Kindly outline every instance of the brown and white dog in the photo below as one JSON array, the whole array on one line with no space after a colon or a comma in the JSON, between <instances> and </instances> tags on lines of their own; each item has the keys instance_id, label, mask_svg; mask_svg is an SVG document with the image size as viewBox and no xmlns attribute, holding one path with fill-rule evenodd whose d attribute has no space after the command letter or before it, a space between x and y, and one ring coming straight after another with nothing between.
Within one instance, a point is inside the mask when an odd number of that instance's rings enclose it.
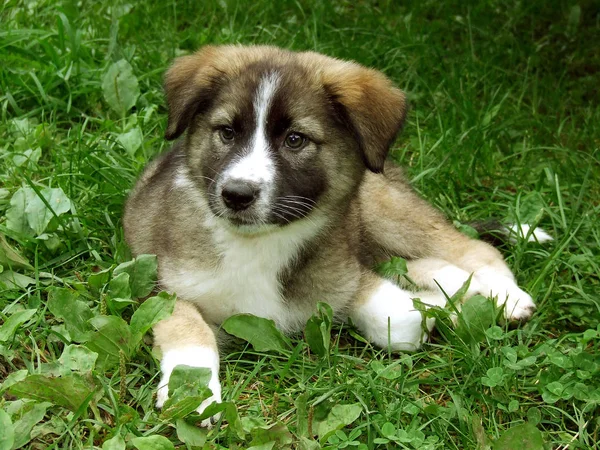
<instances>
[{"instance_id":1,"label":"brown and white dog","mask_svg":"<svg viewBox=\"0 0 600 450\"><path fill-rule=\"evenodd\" d=\"M169 110L166 138L170 140L184 136L172 149L149 164L128 198L124 221L126 238L134 254L150 253L158 255L160 287L178 293L174 314L154 327L155 344L162 352L162 378L158 390L158 407L167 399L169 374L179 364L210 368L212 397L200 406L199 411L221 398L216 330L225 319L237 313L249 313L274 320L280 329L290 334L302 330L320 300L329 303L340 321L350 317L365 337L378 346L397 350L415 350L427 337L422 331L422 316L411 300L417 296L427 305L446 305L446 294L453 295L473 273L468 295L478 293L495 297L508 319L527 319L536 308L530 296L518 287L513 276L497 249L459 233L435 210L410 190L399 169L385 160L389 150L406 117L405 95L380 72L311 52L296 53L272 47L206 46L193 55L178 58L166 74L165 87ZM409 276L422 290L414 293L375 274L373 265L394 255L408 259Z\"/></svg>"}]
</instances>

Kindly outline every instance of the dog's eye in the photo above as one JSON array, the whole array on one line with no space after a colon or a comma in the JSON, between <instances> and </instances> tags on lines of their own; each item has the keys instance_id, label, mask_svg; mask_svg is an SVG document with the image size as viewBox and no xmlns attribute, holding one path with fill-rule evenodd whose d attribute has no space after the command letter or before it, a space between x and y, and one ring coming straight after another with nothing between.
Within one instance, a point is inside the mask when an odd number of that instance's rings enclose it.
<instances>
[{"instance_id":1,"label":"dog's eye","mask_svg":"<svg viewBox=\"0 0 600 450\"><path fill-rule=\"evenodd\" d=\"M219 134L221 138L224 142L229 142L233 140L235 136L235 132L232 127L225 126L219 129Z\"/></svg>"},{"instance_id":2,"label":"dog's eye","mask_svg":"<svg viewBox=\"0 0 600 450\"><path fill-rule=\"evenodd\" d=\"M307 140L304 136L296 132L292 132L286 136L284 143L287 148L295 150L299 150L306 144Z\"/></svg>"}]
</instances>

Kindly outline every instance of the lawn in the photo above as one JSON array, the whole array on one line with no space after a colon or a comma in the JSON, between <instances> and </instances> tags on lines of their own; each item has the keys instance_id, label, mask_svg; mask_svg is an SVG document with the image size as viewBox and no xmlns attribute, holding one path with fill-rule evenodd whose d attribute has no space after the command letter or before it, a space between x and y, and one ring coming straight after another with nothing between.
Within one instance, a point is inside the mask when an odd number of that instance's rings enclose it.
<instances>
[{"instance_id":1,"label":"lawn","mask_svg":"<svg viewBox=\"0 0 600 450\"><path fill-rule=\"evenodd\" d=\"M564 449L597 448L600 437L600 202L600 8L593 2L491 0L486 2L436 1L266 1L121 2L6 0L0 10L0 448L101 448L105 449L240 448ZM491 218L540 224L556 238L549 246L525 241L501 248L520 283L535 298L539 308L530 322L515 326L494 322L494 308L480 299L470 302L454 329L443 311L432 311L440 324L430 343L416 353L391 354L368 345L350 325L331 325L326 306L311 321L304 336L283 339L265 322L261 342L241 343L222 359L221 374L224 390L223 420L209 431L193 426L199 418L190 412L205 393L201 374L181 371L179 395L162 413L153 408L158 369L147 330L154 320L167 314L174 298L165 292L139 304L152 291L156 260L147 256L131 262L120 222L125 197L146 161L169 147L163 137L167 113L161 86L162 74L172 59L208 43L271 43L293 49L311 49L381 69L407 92L411 105L407 126L393 148L392 157L405 167L414 187L468 233L468 222Z\"/></svg>"}]
</instances>

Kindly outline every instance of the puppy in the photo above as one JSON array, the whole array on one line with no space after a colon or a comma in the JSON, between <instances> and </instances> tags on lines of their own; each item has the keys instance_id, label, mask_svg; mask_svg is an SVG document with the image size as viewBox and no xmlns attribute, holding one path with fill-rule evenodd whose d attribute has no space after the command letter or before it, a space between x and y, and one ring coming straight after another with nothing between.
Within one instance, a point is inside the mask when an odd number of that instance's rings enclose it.
<instances>
[{"instance_id":1,"label":"puppy","mask_svg":"<svg viewBox=\"0 0 600 450\"><path fill-rule=\"evenodd\" d=\"M301 331L320 300L331 305L338 321L349 318L373 344L397 351L417 349L427 337L423 332L421 313L412 306L416 296L425 304L443 306L472 274L468 296L477 293L494 297L508 319L528 319L536 307L530 296L518 287L513 276L497 249L459 233L435 210L410 189L398 168L385 161L389 149L404 122L407 109L405 95L379 71L311 52L296 53L272 47L208 46L192 55L178 58L165 75L165 88L169 112L166 139L182 137L171 150L149 163L128 198L124 218L125 236L134 254L148 253L158 255L160 286L179 295L174 313L154 327L155 344L163 352L157 406L161 407L167 397L169 375L178 364L210 368L212 396L200 406L199 412L221 397L216 330L229 316L244 312L271 319L287 334ZM422 290L415 294L375 274L372 267L394 255L408 259L409 276ZM430 331L434 324L428 318L426 326Z\"/></svg>"}]
</instances>

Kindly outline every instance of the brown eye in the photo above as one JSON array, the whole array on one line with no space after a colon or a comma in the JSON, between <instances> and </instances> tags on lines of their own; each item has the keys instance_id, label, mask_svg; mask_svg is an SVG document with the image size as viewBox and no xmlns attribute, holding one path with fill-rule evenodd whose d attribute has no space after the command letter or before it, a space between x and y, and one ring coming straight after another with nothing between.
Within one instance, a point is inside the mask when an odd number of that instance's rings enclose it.
<instances>
[{"instance_id":1,"label":"brown eye","mask_svg":"<svg viewBox=\"0 0 600 450\"><path fill-rule=\"evenodd\" d=\"M286 136L284 143L286 147L290 149L297 150L303 147L307 140L305 137L298 133L292 132Z\"/></svg>"},{"instance_id":2,"label":"brown eye","mask_svg":"<svg viewBox=\"0 0 600 450\"><path fill-rule=\"evenodd\" d=\"M224 142L229 142L233 140L235 136L235 131L230 127L226 126L219 129L219 134L221 138Z\"/></svg>"}]
</instances>

